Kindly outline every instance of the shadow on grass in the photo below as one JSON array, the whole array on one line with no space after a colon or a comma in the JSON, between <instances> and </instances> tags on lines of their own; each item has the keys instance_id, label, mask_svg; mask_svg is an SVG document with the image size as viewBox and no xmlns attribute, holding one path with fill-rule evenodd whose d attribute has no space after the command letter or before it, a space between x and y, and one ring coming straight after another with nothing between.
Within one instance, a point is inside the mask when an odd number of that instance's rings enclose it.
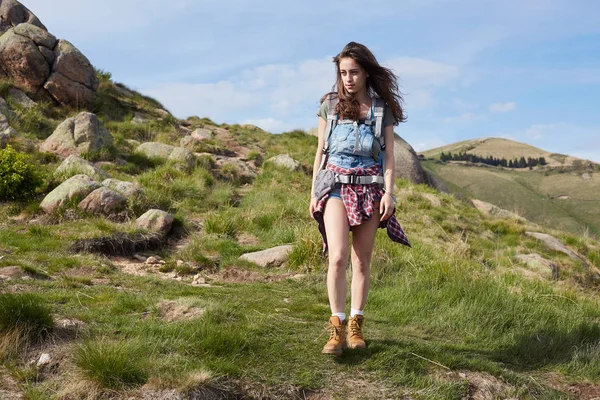
<instances>
[{"instance_id":1,"label":"shadow on grass","mask_svg":"<svg viewBox=\"0 0 600 400\"><path fill-rule=\"evenodd\" d=\"M512 345L500 347L489 355L493 360L511 365L515 370L526 371L537 369L549 365L564 364L573 360L574 353L580 348L600 341L600 325L584 322L570 329L560 328L542 330L532 334L518 336Z\"/></svg>"}]
</instances>

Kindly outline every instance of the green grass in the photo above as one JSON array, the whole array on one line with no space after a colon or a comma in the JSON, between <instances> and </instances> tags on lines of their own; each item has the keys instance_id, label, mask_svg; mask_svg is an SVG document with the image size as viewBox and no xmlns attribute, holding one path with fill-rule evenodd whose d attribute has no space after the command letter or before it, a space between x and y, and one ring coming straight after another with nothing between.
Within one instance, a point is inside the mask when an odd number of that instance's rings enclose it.
<instances>
[{"instance_id":1,"label":"green grass","mask_svg":"<svg viewBox=\"0 0 600 400\"><path fill-rule=\"evenodd\" d=\"M113 342L101 339L102 340L89 341L82 344L76 349L74 356L74 363L79 369L83 376L105 388L112 389L118 389L130 386L142 384L146 381L147 377L145 370L142 346L140 344L128 342Z\"/></svg>"}]
</instances>

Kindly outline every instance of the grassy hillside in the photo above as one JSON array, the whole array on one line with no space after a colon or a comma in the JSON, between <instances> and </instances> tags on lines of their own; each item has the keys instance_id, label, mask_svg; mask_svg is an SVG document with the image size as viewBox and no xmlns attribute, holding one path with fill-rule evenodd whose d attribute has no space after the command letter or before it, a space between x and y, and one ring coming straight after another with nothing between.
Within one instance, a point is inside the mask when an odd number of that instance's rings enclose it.
<instances>
[{"instance_id":1,"label":"grassy hillside","mask_svg":"<svg viewBox=\"0 0 600 400\"><path fill-rule=\"evenodd\" d=\"M466 201L397 179L398 216L414 246L411 250L390 241L383 230L378 231L373 259L372 286L366 310L367 350L346 352L338 359L319 354L327 336L322 329L330 314L325 285L326 259L320 255L321 243L315 222L308 215L311 163L318 138L297 131L275 136L250 126L226 125L195 117L184 121L161 116L154 101L115 85L106 78L96 110L116 140L115 148L90 158L117 179L140 182L146 190L146 198L130 205L130 217L118 222L68 209L45 217L38 209L39 200L56 184L52 174L59 161L35 150L35 144L48 135L61 118L74 112L41 105L35 118L41 126L18 125L20 136L10 142L35 160L46 160L41 168L44 182L33 199L0 202L0 275L12 271L13 279L0 279L0 398L75 399L275 398L280 399L433 399L500 398L547 399L591 398L600 392L599 321L600 243L589 236L548 230L582 258L576 260L545 247L524 232L542 229L525 221L484 217ZM144 256L158 256L164 263L152 266L131 257L74 251L75 242L111 238L116 242L147 233L134 226L135 217L152 205L176 215L175 230L151 250L139 252ZM191 171L184 171L163 160L145 158L135 152L130 140L178 143L183 125L211 130L216 138L204 144ZM239 258L244 253L286 244L294 246L287 261L280 267L263 268ZM259 171L254 180L243 179L236 163L216 165L216 156L232 148ZM537 253L561 271L554 280L541 270L520 264L515 255ZM262 161L280 153L289 153L302 166L294 172ZM48 364L35 366L43 352L52 356ZM132 122L135 112L147 115L143 124Z\"/></svg>"},{"instance_id":2,"label":"grassy hillside","mask_svg":"<svg viewBox=\"0 0 600 400\"><path fill-rule=\"evenodd\" d=\"M600 238L600 174L589 172L590 179L583 179L581 173L562 173L550 170L546 172L514 170L490 167L480 167L455 163L443 164L433 161L425 161L421 164L427 169L433 172L447 183L453 192L459 193L466 198L477 198L515 212L524 217L542 225L581 234L586 231Z\"/></svg>"},{"instance_id":3,"label":"grassy hillside","mask_svg":"<svg viewBox=\"0 0 600 400\"><path fill-rule=\"evenodd\" d=\"M427 158L431 158L438 159L442 152L446 153L450 152L454 154L465 152L465 153L478 155L482 157L492 156L496 158L504 158L507 160L517 159L521 157L529 158L527 157L535 158L544 157L549 167L572 166L575 161L581 163L583 160L571 156L548 152L530 145L503 138L485 138L481 139L474 139L458 142L421 152Z\"/></svg>"}]
</instances>

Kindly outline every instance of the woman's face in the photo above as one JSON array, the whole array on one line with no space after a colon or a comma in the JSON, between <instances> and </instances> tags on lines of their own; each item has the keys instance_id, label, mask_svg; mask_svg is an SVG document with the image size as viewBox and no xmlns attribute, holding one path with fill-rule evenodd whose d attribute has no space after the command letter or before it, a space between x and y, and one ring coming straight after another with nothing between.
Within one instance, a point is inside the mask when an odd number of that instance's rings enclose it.
<instances>
[{"instance_id":1,"label":"woman's face","mask_svg":"<svg viewBox=\"0 0 600 400\"><path fill-rule=\"evenodd\" d=\"M353 59L349 57L340 59L339 68L342 81L347 92L354 94L360 93L361 91L366 89L366 80L368 75L364 69Z\"/></svg>"}]
</instances>

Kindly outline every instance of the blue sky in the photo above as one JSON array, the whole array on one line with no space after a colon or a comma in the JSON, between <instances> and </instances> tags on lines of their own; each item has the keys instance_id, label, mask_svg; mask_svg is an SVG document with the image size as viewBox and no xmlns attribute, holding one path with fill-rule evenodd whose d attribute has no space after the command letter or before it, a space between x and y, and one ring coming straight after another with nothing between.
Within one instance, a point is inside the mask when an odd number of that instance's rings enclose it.
<instances>
[{"instance_id":1,"label":"blue sky","mask_svg":"<svg viewBox=\"0 0 600 400\"><path fill-rule=\"evenodd\" d=\"M113 79L160 100L176 117L185 118L192 115L205 116L219 123L251 123L275 133L295 129L312 129L317 123L318 100L335 82L333 58L349 40L368 45L380 62L397 72L405 98L408 121L395 129L418 151L462 140L483 137L506 137L554 152L564 153L600 162L600 2L596 0L374 0L370 1L196 0L105 0L101 2L84 0L23 0L23 4L30 8L55 36L69 40L85 54L95 66L113 73Z\"/></svg>"}]
</instances>

